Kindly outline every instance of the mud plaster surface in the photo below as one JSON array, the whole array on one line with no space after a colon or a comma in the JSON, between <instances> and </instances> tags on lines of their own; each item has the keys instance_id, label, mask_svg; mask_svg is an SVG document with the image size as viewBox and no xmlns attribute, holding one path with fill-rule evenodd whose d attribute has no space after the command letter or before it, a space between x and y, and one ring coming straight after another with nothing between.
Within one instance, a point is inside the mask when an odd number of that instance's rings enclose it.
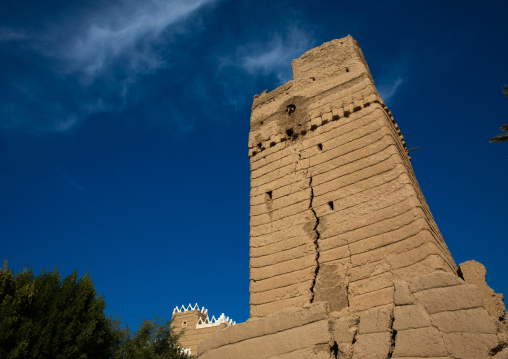
<instances>
[{"instance_id":1,"label":"mud plaster surface","mask_svg":"<svg viewBox=\"0 0 508 359\"><path fill-rule=\"evenodd\" d=\"M485 283L485 268L477 262L466 262L457 267L438 229L415 177L403 136L390 111L379 96L361 49L353 38L349 36L325 44L306 53L292 62L293 80L269 93L265 92L254 97L248 146L251 166L250 251L250 318L247 322L214 332L199 344L198 353L201 359L226 358L501 358L508 357L503 298Z\"/></svg>"}]
</instances>

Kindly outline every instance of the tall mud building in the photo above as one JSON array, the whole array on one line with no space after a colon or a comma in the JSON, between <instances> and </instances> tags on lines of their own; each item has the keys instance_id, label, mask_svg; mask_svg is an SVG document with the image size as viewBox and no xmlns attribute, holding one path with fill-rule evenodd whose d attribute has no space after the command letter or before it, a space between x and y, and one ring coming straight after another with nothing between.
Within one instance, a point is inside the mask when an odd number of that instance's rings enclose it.
<instances>
[{"instance_id":1,"label":"tall mud building","mask_svg":"<svg viewBox=\"0 0 508 359\"><path fill-rule=\"evenodd\" d=\"M252 108L249 154L251 167L250 220L250 320L215 332L198 346L199 359L251 358L508 358L503 298L488 287L485 281L485 268L473 260L457 267L430 212L414 174L404 139L391 113L378 94L361 49L353 38L349 37L331 41L307 52L292 63L293 80L271 92L255 96Z\"/></svg>"}]
</instances>

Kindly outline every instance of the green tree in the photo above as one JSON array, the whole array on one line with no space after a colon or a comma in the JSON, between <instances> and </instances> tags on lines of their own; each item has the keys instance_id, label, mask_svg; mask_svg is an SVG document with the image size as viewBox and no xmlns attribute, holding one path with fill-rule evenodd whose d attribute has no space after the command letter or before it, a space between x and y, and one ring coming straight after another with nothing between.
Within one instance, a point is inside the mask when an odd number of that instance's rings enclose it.
<instances>
[{"instance_id":1,"label":"green tree","mask_svg":"<svg viewBox=\"0 0 508 359\"><path fill-rule=\"evenodd\" d=\"M116 322L117 333L119 334L119 343L112 357L114 359L189 359L191 357L183 353L178 344L178 340L182 336L183 332L175 333L171 327L171 321L166 322L156 316L153 320L143 320L137 331L133 334L127 326L121 327L119 322Z\"/></svg>"},{"instance_id":2,"label":"green tree","mask_svg":"<svg viewBox=\"0 0 508 359\"><path fill-rule=\"evenodd\" d=\"M132 333L127 326L123 326L120 319L113 319L105 315L105 302L103 296L98 295L87 272L80 280L76 270L62 280L56 268L50 272L43 271L40 275L34 276L32 269L26 269L15 275L5 262L0 272L0 359L172 359L189 359L180 349L178 341L183 332L175 333L170 326L172 322L165 322L157 317L153 320L144 320L137 332Z\"/></svg>"},{"instance_id":3,"label":"green tree","mask_svg":"<svg viewBox=\"0 0 508 359\"><path fill-rule=\"evenodd\" d=\"M489 139L489 143L494 143L508 141L508 124L502 125L499 129L505 133L500 134ZM505 97L508 99L508 85L504 85L506 86L503 86L502 91Z\"/></svg>"},{"instance_id":4,"label":"green tree","mask_svg":"<svg viewBox=\"0 0 508 359\"><path fill-rule=\"evenodd\" d=\"M112 351L119 341L119 335L115 332L111 321L104 313L105 305L104 298L96 293L93 283L87 272L82 278L78 279L76 270L62 280L56 269L50 272L43 271L40 275L34 276L32 269L27 269L15 275L6 262L0 272L0 359L29 359L33 358L58 359L74 358L78 359L95 358L109 358Z\"/></svg>"}]
</instances>

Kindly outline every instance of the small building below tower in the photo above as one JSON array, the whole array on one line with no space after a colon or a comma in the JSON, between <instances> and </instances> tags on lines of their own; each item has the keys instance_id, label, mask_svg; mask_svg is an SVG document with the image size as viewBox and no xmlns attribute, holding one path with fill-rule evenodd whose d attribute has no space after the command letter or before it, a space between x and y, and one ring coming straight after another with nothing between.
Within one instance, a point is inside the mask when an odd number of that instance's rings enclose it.
<instances>
[{"instance_id":1,"label":"small building below tower","mask_svg":"<svg viewBox=\"0 0 508 359\"><path fill-rule=\"evenodd\" d=\"M179 333L183 328L184 333L179 342L184 352L191 355L196 355L198 345L206 338L215 332L236 324L237 323L222 313L217 319L214 315L209 319L208 311L205 307L199 308L197 303L193 306L190 304L186 307L182 305L181 307L175 307L172 314L173 328L175 333Z\"/></svg>"}]
</instances>

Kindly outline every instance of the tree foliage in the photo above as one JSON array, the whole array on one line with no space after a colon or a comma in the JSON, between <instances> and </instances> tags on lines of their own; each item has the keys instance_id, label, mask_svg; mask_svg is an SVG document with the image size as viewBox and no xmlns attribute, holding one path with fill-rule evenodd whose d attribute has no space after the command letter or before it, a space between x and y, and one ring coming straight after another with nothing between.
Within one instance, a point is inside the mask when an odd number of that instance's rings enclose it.
<instances>
[{"instance_id":1,"label":"tree foliage","mask_svg":"<svg viewBox=\"0 0 508 359\"><path fill-rule=\"evenodd\" d=\"M183 353L180 349L178 341L183 332L175 333L171 327L171 322L166 322L156 316L153 320L144 320L138 329L136 333L132 334L128 327L117 327L120 334L120 341L112 357L114 359L189 359L190 357Z\"/></svg>"},{"instance_id":2,"label":"tree foliage","mask_svg":"<svg viewBox=\"0 0 508 359\"><path fill-rule=\"evenodd\" d=\"M128 327L121 324L121 320L105 316L105 298L97 294L92 281L87 273L79 279L76 270L62 280L56 268L49 272L44 271L36 277L30 268L16 274L5 263L0 272L0 359L116 359L188 359L189 357L182 353L178 345L178 340L183 333L174 333L170 326L171 322L165 322L157 317L153 320L144 320L137 332L132 333Z\"/></svg>"},{"instance_id":3,"label":"tree foliage","mask_svg":"<svg viewBox=\"0 0 508 359\"><path fill-rule=\"evenodd\" d=\"M505 133L500 134L489 139L489 143L494 143L508 141L508 124L502 125L499 129ZM508 85L504 85L506 86L503 86L502 91L505 97L508 99Z\"/></svg>"},{"instance_id":4,"label":"tree foliage","mask_svg":"<svg viewBox=\"0 0 508 359\"><path fill-rule=\"evenodd\" d=\"M88 273L78 280L76 270L62 280L57 270L48 272L44 271L36 277L31 269L27 269L14 275L5 262L0 274L0 358L16 359L43 358L52 359L75 358L79 359L92 358L108 358L115 337L109 318L104 314L105 305L104 298L98 296Z\"/></svg>"}]
</instances>

